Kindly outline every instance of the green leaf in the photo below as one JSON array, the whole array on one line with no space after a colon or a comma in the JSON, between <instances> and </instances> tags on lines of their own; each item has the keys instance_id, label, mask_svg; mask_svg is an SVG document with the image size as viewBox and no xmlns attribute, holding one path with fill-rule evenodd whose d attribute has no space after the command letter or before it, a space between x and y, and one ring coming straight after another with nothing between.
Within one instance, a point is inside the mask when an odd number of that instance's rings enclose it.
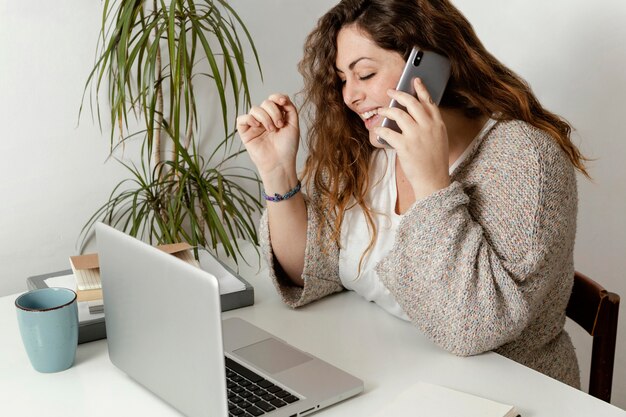
<instances>
[{"instance_id":1,"label":"green leaf","mask_svg":"<svg viewBox=\"0 0 626 417\"><path fill-rule=\"evenodd\" d=\"M81 231L82 245L90 238L94 222L101 220L150 242L164 243L184 239L194 245L216 248L220 243L228 255L236 259L240 251L237 239L244 237L257 244L258 238L253 216L261 209L258 177L250 171L225 167L245 150L233 148L234 128L229 127L229 117L250 106L250 95L243 40L250 46L262 78L261 68L252 38L240 17L224 0L206 0L197 4L192 0L153 0L152 5L142 0L105 0L93 68L87 76L79 110L79 120L89 91L90 110L97 113L98 125L102 128L101 118L100 93L106 93L111 124L110 141L110 157L126 169L129 177L116 185L107 199L88 220ZM224 127L224 134L207 158L198 152L199 140L196 136L207 114L220 112ZM204 108L197 99L206 97L206 92L198 90L194 80L199 76L209 78L219 100L218 106ZM124 155L125 159L116 156L126 143L132 140L142 140L140 155ZM163 160L152 160L157 132L161 134ZM133 132L128 131L133 116L143 123L143 127ZM243 184L256 187L259 193L253 196ZM163 93L163 106L157 98ZM120 133L115 141L115 131Z\"/></svg>"}]
</instances>

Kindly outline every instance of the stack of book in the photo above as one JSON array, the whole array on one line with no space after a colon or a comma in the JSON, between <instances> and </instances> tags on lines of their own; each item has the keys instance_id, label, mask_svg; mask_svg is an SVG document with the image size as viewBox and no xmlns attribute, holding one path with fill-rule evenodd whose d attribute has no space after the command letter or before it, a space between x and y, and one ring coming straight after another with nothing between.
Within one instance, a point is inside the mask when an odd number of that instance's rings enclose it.
<instances>
[{"instance_id":1,"label":"stack of book","mask_svg":"<svg viewBox=\"0 0 626 417\"><path fill-rule=\"evenodd\" d=\"M102 286L100 278L99 266L99 262L97 253L86 254L70 257L70 263L76 282L77 301L84 301L95 302L92 309L97 309L98 305L102 306ZM187 243L176 243L156 246L163 251L198 267L199 264L191 252L192 246ZM92 307L90 303L90 311Z\"/></svg>"}]
</instances>

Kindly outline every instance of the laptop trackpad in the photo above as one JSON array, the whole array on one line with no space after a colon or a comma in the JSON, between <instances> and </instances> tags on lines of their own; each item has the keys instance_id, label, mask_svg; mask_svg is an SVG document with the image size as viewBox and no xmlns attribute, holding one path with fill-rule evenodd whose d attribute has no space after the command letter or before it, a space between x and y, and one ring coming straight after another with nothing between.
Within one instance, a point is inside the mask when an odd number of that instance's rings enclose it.
<instances>
[{"instance_id":1,"label":"laptop trackpad","mask_svg":"<svg viewBox=\"0 0 626 417\"><path fill-rule=\"evenodd\" d=\"M291 347L280 341L273 338L269 338L264 340L242 348L232 351L237 355L268 373L275 374L313 359L309 356Z\"/></svg>"}]
</instances>

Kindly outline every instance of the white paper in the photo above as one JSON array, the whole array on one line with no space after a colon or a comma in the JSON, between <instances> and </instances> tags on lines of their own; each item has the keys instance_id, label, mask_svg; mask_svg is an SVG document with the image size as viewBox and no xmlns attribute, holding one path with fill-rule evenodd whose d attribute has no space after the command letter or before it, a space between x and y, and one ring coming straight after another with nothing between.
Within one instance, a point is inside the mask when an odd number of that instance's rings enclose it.
<instances>
[{"instance_id":1,"label":"white paper","mask_svg":"<svg viewBox=\"0 0 626 417\"><path fill-rule=\"evenodd\" d=\"M443 417L501 417L518 416L513 406L504 404L485 398L462 392L441 386L422 382L418 382L400 393L396 398L392 400L381 410L369 416L372 417L381 417L407 415L407 410L414 410L414 416Z\"/></svg>"},{"instance_id":2,"label":"white paper","mask_svg":"<svg viewBox=\"0 0 626 417\"><path fill-rule=\"evenodd\" d=\"M44 280L44 281L48 287L59 287L71 289L76 291L76 282L75 278L73 274L49 278ZM78 318L81 323L99 319L104 317L104 313L92 314L89 311L89 307L88 302L78 302Z\"/></svg>"},{"instance_id":3,"label":"white paper","mask_svg":"<svg viewBox=\"0 0 626 417\"><path fill-rule=\"evenodd\" d=\"M238 291L241 291L245 289L245 284L242 282L230 272L216 259L208 252L202 249L199 253L199 260L201 268L215 276L218 279L220 294L226 294Z\"/></svg>"},{"instance_id":4,"label":"white paper","mask_svg":"<svg viewBox=\"0 0 626 417\"><path fill-rule=\"evenodd\" d=\"M70 275L59 276L46 279L44 281L48 287L61 287L71 289L76 291L76 282L73 274L68 274Z\"/></svg>"}]
</instances>

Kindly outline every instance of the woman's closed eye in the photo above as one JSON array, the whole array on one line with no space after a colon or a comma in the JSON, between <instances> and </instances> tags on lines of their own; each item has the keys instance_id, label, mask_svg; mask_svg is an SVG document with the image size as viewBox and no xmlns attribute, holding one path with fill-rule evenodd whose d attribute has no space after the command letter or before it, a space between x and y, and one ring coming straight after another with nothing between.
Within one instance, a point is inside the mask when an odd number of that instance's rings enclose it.
<instances>
[{"instance_id":1,"label":"woman's closed eye","mask_svg":"<svg viewBox=\"0 0 626 417\"><path fill-rule=\"evenodd\" d=\"M371 73L363 76L360 76L358 77L360 81L364 81L368 80L372 78L377 74L375 73ZM346 79L340 78L339 82L340 80L341 85L345 85L346 83Z\"/></svg>"}]
</instances>

